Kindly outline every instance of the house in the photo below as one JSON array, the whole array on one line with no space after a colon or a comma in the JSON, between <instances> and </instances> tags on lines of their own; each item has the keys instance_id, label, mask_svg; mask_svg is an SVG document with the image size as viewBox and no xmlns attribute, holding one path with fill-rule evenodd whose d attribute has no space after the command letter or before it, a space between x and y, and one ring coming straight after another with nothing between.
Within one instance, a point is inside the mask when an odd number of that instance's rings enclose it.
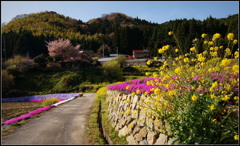
<instances>
[{"instance_id":1,"label":"house","mask_svg":"<svg viewBox=\"0 0 240 146\"><path fill-rule=\"evenodd\" d=\"M63 60L62 64L64 67L71 68L77 68L81 67L88 66L94 62L94 60L84 51L79 51L79 55L75 57L71 57L68 59Z\"/></svg>"},{"instance_id":2,"label":"house","mask_svg":"<svg viewBox=\"0 0 240 146\"><path fill-rule=\"evenodd\" d=\"M150 54L149 50L133 50L133 58L145 58L149 57L149 52Z\"/></svg>"}]
</instances>

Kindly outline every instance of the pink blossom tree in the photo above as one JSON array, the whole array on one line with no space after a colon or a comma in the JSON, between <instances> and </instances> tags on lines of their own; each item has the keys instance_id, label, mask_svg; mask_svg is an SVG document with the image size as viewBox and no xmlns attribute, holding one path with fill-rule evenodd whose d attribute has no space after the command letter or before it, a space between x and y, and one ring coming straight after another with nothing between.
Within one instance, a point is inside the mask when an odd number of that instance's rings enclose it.
<instances>
[{"instance_id":1,"label":"pink blossom tree","mask_svg":"<svg viewBox=\"0 0 240 146\"><path fill-rule=\"evenodd\" d=\"M58 40L54 40L54 41L47 42L48 52L49 50L49 55L53 57L58 57L62 59L62 61L66 59L73 59L77 57L79 57L80 53L79 52L80 46L79 44L76 46L75 47L71 44L70 40L67 39L65 40L61 38L61 39L59 38Z\"/></svg>"}]
</instances>

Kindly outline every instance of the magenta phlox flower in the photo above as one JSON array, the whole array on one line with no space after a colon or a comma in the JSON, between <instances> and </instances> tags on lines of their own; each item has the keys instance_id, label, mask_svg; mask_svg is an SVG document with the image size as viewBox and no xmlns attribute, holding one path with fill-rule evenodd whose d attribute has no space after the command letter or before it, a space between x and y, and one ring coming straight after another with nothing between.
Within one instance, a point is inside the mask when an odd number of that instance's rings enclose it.
<instances>
[{"instance_id":1,"label":"magenta phlox flower","mask_svg":"<svg viewBox=\"0 0 240 146\"><path fill-rule=\"evenodd\" d=\"M47 106L46 106L42 108L40 108L36 110L32 111L28 113L15 118L13 118L2 123L5 125L12 124L13 124L22 120L26 120L25 119L33 117L34 115L42 113L44 111L46 111L52 108L52 107L56 107L53 105L49 105Z\"/></svg>"}]
</instances>

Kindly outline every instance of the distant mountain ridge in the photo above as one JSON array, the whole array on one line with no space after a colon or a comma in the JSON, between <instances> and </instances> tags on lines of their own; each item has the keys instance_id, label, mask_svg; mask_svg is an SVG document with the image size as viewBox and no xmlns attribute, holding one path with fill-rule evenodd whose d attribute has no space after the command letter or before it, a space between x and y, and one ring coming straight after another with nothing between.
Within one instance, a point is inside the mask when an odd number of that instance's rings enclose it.
<instances>
[{"instance_id":1,"label":"distant mountain ridge","mask_svg":"<svg viewBox=\"0 0 240 146\"><path fill-rule=\"evenodd\" d=\"M179 36L180 41L185 49L191 46L192 40L193 38L198 37L203 33L213 34L217 32L222 34L223 36L230 32L236 33L235 37L238 36L238 14L232 15L226 18L217 19L210 16L203 21L192 19L189 20L185 19L181 19L171 20L160 24L149 22L145 20L137 18L133 18L125 14L117 12L102 15L102 17L92 19L86 22L62 15L52 11L46 11L37 13L17 15L12 21L2 27L2 34L6 41L2 43L2 47L7 46L8 50L5 56L10 57L17 54L23 54L30 53L30 57L35 57L41 53L48 54L45 41L51 41L60 38L70 39L73 44L81 44L81 49L87 50L91 51L97 55L99 49L103 44L107 44L111 49L113 54L117 47L120 53L131 54L132 50L142 49L146 49L150 50L152 56L157 55L157 49L163 45L168 44L174 45L174 42L167 36L168 31L174 31L177 36Z\"/></svg>"}]
</instances>

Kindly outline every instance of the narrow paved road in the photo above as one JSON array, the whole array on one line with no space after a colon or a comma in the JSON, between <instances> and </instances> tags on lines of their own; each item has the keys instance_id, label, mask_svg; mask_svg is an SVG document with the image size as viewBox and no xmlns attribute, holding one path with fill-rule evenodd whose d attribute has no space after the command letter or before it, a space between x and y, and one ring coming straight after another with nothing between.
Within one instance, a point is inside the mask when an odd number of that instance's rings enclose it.
<instances>
[{"instance_id":1,"label":"narrow paved road","mask_svg":"<svg viewBox=\"0 0 240 146\"><path fill-rule=\"evenodd\" d=\"M88 118L91 112L91 107L93 106L93 102L96 94L94 93L84 93L82 97L78 97L72 100L57 107L53 108L42 115L36 118L31 120L20 127L13 133L7 136L2 136L2 144L11 144L15 145L22 144L88 144L85 133L86 133L86 126Z\"/></svg>"}]
</instances>

